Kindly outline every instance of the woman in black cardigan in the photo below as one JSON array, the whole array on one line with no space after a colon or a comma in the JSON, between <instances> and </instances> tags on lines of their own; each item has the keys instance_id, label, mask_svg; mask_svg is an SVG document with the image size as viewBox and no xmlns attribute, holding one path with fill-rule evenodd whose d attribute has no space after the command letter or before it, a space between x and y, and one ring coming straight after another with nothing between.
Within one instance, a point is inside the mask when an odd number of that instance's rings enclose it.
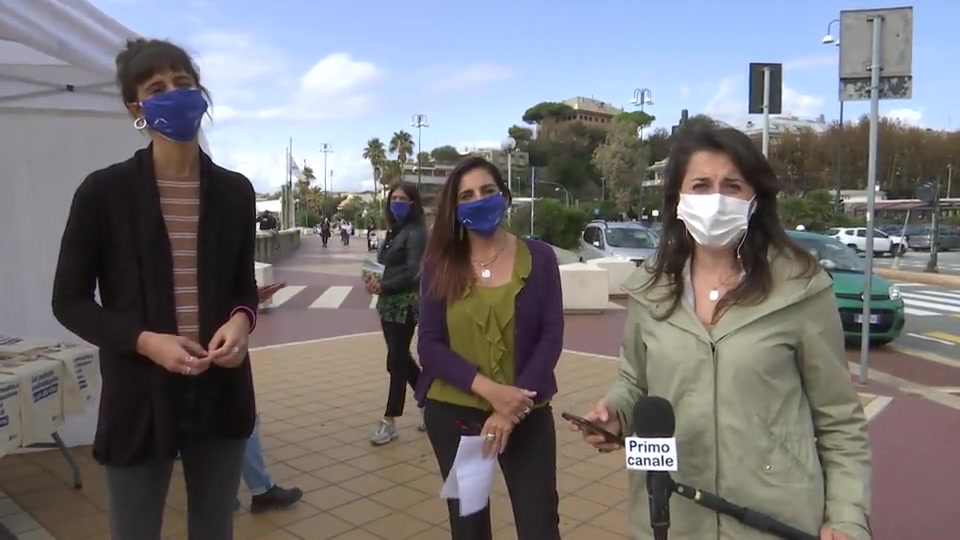
<instances>
[{"instance_id":1,"label":"woman in black cardigan","mask_svg":"<svg viewBox=\"0 0 960 540\"><path fill-rule=\"evenodd\" d=\"M117 81L135 128L150 134L151 144L128 160L91 173L77 189L65 227L54 281L52 307L57 320L78 336L100 348L103 385L93 455L106 469L111 531L113 540L158 540L174 458L181 454L188 498L188 532L190 540L231 540L234 507L245 446L254 426L255 402L246 338L255 325L258 300L254 270L255 230L250 218L255 215L255 192L246 177L215 165L199 148L198 135L208 99L193 61L181 48L161 40L132 40L117 58ZM99 287L100 304L94 299Z\"/></svg>"},{"instance_id":2,"label":"woman in black cardigan","mask_svg":"<svg viewBox=\"0 0 960 540\"><path fill-rule=\"evenodd\" d=\"M380 446L390 443L398 437L395 420L403 414L406 396L406 385L415 388L421 370L409 352L418 319L419 305L419 278L421 261L425 250L427 234L424 223L424 214L420 194L416 186L410 183L401 183L392 187L387 197L388 203L386 214L389 230L378 254L378 262L385 266L380 282L373 281L366 283L368 292L378 295L377 308L387 349L387 371L389 375L389 390L384 414L370 439L371 445Z\"/></svg>"}]
</instances>

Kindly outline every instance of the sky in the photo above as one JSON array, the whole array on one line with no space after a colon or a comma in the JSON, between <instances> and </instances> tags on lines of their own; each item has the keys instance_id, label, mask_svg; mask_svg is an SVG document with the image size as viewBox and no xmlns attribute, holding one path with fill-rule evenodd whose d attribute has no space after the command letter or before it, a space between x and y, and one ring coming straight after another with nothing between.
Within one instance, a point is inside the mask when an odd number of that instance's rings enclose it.
<instances>
[{"instance_id":1,"label":"sky","mask_svg":"<svg viewBox=\"0 0 960 540\"><path fill-rule=\"evenodd\" d=\"M460 148L498 146L527 108L542 101L560 101L576 96L591 97L630 109L635 88L649 88L654 102L644 110L657 117L654 127L675 125L683 108L740 125L747 119L747 72L751 61L784 64L784 113L804 117L838 118L838 47L821 43L830 23L842 9L894 7L901 4L880 1L858 5L822 0L793 4L766 0L642 2L619 0L486 1L462 3L437 0L309 2L305 0L93 0L94 5L140 35L173 40L193 54L204 84L213 93L212 121L205 129L215 161L249 176L259 191L274 191L285 179L285 154L291 138L295 160L308 163L323 179L322 143L333 146L326 158L334 190L372 189L372 169L361 155L367 140L377 136L386 143L395 131L408 130L417 139L410 117L425 113L430 126L421 130L424 150L447 144ZM955 95L960 79L955 23L960 17L960 4L941 0L915 0L914 5L913 99L882 101L881 114L933 129L959 129L960 116ZM868 113L869 102L846 102L846 120Z\"/></svg>"}]
</instances>

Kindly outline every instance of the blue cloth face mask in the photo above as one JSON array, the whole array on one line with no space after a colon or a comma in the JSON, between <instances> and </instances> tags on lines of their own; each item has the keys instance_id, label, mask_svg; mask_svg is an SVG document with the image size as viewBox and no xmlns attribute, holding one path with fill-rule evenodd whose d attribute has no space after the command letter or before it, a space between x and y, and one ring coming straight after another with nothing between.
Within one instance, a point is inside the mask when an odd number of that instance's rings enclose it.
<instances>
[{"instance_id":1,"label":"blue cloth face mask","mask_svg":"<svg viewBox=\"0 0 960 540\"><path fill-rule=\"evenodd\" d=\"M176 89L155 95L141 102L142 115L147 127L164 137L175 142L187 143L197 139L203 116L207 112L208 104L201 92L197 89Z\"/></svg>"},{"instance_id":2,"label":"blue cloth face mask","mask_svg":"<svg viewBox=\"0 0 960 540\"><path fill-rule=\"evenodd\" d=\"M404 222L410 214L412 203L408 201L390 201L390 210L397 222L400 223Z\"/></svg>"},{"instance_id":3,"label":"blue cloth face mask","mask_svg":"<svg viewBox=\"0 0 960 540\"><path fill-rule=\"evenodd\" d=\"M482 236L489 237L495 233L502 220L506 210L505 200L501 192L497 194L473 201L459 203L457 209L457 217L463 227Z\"/></svg>"}]
</instances>

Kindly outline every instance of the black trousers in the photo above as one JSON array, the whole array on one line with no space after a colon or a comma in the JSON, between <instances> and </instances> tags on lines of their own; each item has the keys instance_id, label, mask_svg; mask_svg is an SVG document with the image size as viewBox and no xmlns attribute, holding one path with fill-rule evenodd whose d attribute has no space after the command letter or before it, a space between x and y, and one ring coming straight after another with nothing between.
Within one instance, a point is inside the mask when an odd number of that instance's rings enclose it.
<instances>
[{"instance_id":1,"label":"black trousers","mask_svg":"<svg viewBox=\"0 0 960 540\"><path fill-rule=\"evenodd\" d=\"M412 356L410 349L417 322L412 317L408 317L407 321L400 323L381 320L381 325L387 349L387 360L386 365L389 376L389 387L386 407L384 416L388 418L395 418L403 415L407 384L414 390L420 375L420 369Z\"/></svg>"},{"instance_id":2,"label":"black trousers","mask_svg":"<svg viewBox=\"0 0 960 540\"><path fill-rule=\"evenodd\" d=\"M505 451L499 458L499 463L510 497L518 540L559 540L558 495L556 481L557 457L556 430L551 408L547 406L533 410L512 432ZM461 435L477 435L489 413L478 409L429 400L425 404L424 417L428 436L436 456L444 481L451 470L457 451ZM489 507L478 513L464 517L459 516L459 500L447 500L452 540L493 540Z\"/></svg>"}]
</instances>

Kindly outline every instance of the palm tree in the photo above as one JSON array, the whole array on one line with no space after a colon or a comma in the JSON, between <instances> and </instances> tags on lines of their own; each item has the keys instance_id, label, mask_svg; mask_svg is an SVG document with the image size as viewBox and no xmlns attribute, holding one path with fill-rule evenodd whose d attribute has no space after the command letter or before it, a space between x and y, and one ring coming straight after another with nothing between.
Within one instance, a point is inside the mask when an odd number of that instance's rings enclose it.
<instances>
[{"instance_id":1,"label":"palm tree","mask_svg":"<svg viewBox=\"0 0 960 540\"><path fill-rule=\"evenodd\" d=\"M313 169L309 165L304 165L300 175L296 182L296 187L297 197L300 201L301 207L305 208L309 197L311 182L316 179Z\"/></svg>"},{"instance_id":2,"label":"palm tree","mask_svg":"<svg viewBox=\"0 0 960 540\"><path fill-rule=\"evenodd\" d=\"M401 181L402 177L402 168L398 160L388 160L383 163L382 169L381 184L386 187Z\"/></svg>"},{"instance_id":3,"label":"palm tree","mask_svg":"<svg viewBox=\"0 0 960 540\"><path fill-rule=\"evenodd\" d=\"M322 188L313 185L306 194L305 207L310 209L319 215L323 212L321 212L323 205L324 193Z\"/></svg>"},{"instance_id":4,"label":"palm tree","mask_svg":"<svg viewBox=\"0 0 960 540\"><path fill-rule=\"evenodd\" d=\"M389 151L397 155L396 159L399 165L401 174L398 180L402 179L404 166L407 162L410 156L413 155L415 147L411 134L401 130L393 134L389 144Z\"/></svg>"},{"instance_id":5,"label":"palm tree","mask_svg":"<svg viewBox=\"0 0 960 540\"><path fill-rule=\"evenodd\" d=\"M369 161L374 173L374 178L376 178L376 170L381 167L381 173L383 172L382 167L387 158L386 151L383 143L378 137L369 139L363 152L363 158ZM374 186L374 199L376 199L377 193L379 191L378 186Z\"/></svg>"}]
</instances>

